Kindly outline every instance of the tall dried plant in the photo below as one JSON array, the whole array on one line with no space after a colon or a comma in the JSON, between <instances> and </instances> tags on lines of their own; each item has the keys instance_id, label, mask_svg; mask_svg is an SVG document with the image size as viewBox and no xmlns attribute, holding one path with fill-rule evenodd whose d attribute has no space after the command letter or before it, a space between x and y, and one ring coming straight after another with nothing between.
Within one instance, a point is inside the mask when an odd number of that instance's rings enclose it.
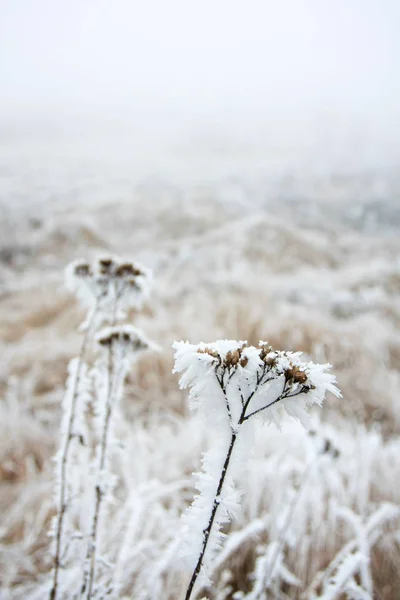
<instances>
[{"instance_id":1,"label":"tall dried plant","mask_svg":"<svg viewBox=\"0 0 400 600\"><path fill-rule=\"evenodd\" d=\"M89 367L86 363L88 351L96 331L104 324L108 324L112 327L125 318L125 311L132 307L139 308L148 289L149 271L130 262L121 262L107 257L90 264L84 261L76 261L66 268L66 279L67 285L87 307L87 317L81 328L83 335L79 356L70 363L67 389L63 404L63 412L60 448L56 458L57 466L57 511L52 532L55 541L52 579L49 599L53 600L62 597L63 591L60 587L60 573L68 561L71 540L82 537L82 532L67 529L67 517L72 511L72 505L77 499L74 492L76 473L81 467L79 459L72 461L72 454L88 442L87 427L87 409L88 399L92 393L92 378ZM128 355L132 356L132 350L138 351L150 347L143 335L132 327L112 331L112 340L107 347L108 358L106 371L110 389L104 398L94 400L95 410L99 412L102 401L106 407L101 439L98 444L103 450L96 453L100 456L98 471L103 473L111 414L112 399L122 394L122 385L128 366ZM92 527L92 531L85 558L95 564L95 550L98 525ZM92 591L95 571L95 566L88 571L88 581ZM111 334L103 331L99 339L101 349L105 343L106 336ZM93 512L94 516L99 514L101 501L97 500ZM84 576L82 586L88 599L86 581ZM115 346L117 339L123 352L116 351ZM112 387L114 379L118 386L117 395ZM120 362L118 370L114 364L114 359ZM114 371L119 377L114 378Z\"/></svg>"},{"instance_id":2,"label":"tall dried plant","mask_svg":"<svg viewBox=\"0 0 400 600\"><path fill-rule=\"evenodd\" d=\"M255 418L261 417L280 425L283 409L304 424L307 417L305 410L311 404L321 404L328 390L340 397L340 393L335 384L335 377L327 372L330 366L301 361L300 353L277 351L262 341L257 348L244 342L221 340L214 343L193 345L186 342L175 343L175 371L182 373L180 381L181 388L189 387L193 407L198 410L206 425L214 434L214 446L203 458L203 471L197 475L196 486L199 492L184 518L185 545L182 556L193 571L186 591L185 600L190 600L200 574L207 583L207 571L223 540L221 528L233 518L240 508L240 493L235 486L238 469L248 455L249 443Z\"/></svg>"}]
</instances>

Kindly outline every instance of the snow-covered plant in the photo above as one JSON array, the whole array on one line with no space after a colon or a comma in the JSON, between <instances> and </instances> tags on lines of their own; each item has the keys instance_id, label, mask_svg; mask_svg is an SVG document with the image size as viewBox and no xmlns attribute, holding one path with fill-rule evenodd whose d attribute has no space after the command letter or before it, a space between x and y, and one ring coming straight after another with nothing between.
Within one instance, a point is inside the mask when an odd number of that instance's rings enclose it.
<instances>
[{"instance_id":1,"label":"snow-covered plant","mask_svg":"<svg viewBox=\"0 0 400 600\"><path fill-rule=\"evenodd\" d=\"M104 500L111 497L114 480L107 459L108 448L112 442L111 435L111 422L115 407L122 395L124 382L131 362L137 358L138 354L150 349L152 345L139 330L129 325L122 325L107 328L101 331L97 338L101 351L97 367L97 384L98 392L97 405L98 445L96 449L97 459L95 478L95 492L91 518L91 527L87 547L81 591L81 596L89 599L93 597L99 551L98 547L101 524L101 511ZM96 590L97 595L101 596L101 590Z\"/></svg>"},{"instance_id":2,"label":"snow-covered plant","mask_svg":"<svg viewBox=\"0 0 400 600\"><path fill-rule=\"evenodd\" d=\"M79 356L72 360L69 367L69 376L63 406L63 413L61 430L60 449L56 457L57 469L57 511L52 530L55 542L52 581L49 599L54 600L60 595L60 570L67 564L72 539L80 538L81 534L75 531L71 523L67 524L73 501L79 493L76 489L77 481L75 470L79 469L80 459L72 460L73 454L80 451L87 441L85 417L88 399L91 395L91 379L86 361L89 347L94 333L104 321L113 324L124 318L126 309L140 306L143 298L147 292L150 275L148 270L131 262L122 262L108 257L97 259L92 265L85 261L75 261L66 268L66 284L83 302L87 309L86 318L80 328L83 334ZM119 368L123 369L126 361L124 357ZM127 331L124 335L133 336L132 331ZM130 345L125 343L125 349Z\"/></svg>"},{"instance_id":3,"label":"snow-covered plant","mask_svg":"<svg viewBox=\"0 0 400 600\"><path fill-rule=\"evenodd\" d=\"M109 321L113 324L125 315L117 313L130 308L140 308L141 304L149 289L150 271L142 266L132 262L118 260L108 257L101 258L92 265L84 261L77 261L69 265L66 270L66 284L88 307L96 307L103 320Z\"/></svg>"},{"instance_id":4,"label":"snow-covered plant","mask_svg":"<svg viewBox=\"0 0 400 600\"><path fill-rule=\"evenodd\" d=\"M309 587L306 593L301 596L306 600L338 600L344 596L347 600L372 600L374 595L372 578L370 570L370 556L372 548L383 534L387 524L399 517L400 510L398 506L388 503L382 503L368 519L363 519L349 508L339 507L338 514L354 528L355 537L342 548L323 572L318 573Z\"/></svg>"},{"instance_id":5,"label":"snow-covered plant","mask_svg":"<svg viewBox=\"0 0 400 600\"><path fill-rule=\"evenodd\" d=\"M302 495L309 486L313 478L319 476L319 471L326 468L326 462L321 459L334 460L340 455L340 451L334 446L329 438L319 438L314 430L308 433L316 438L317 445L316 449L317 453L310 461L308 465L304 470L300 483L296 492L292 492L292 498L282 510L282 523L278 529L276 537L269 540L266 546L260 549L254 572L251 577L254 581L251 592L242 597L248 600L267 600L271 592L278 597L283 582L298 588L301 583L295 575L290 572L284 561L284 547L290 544L290 528Z\"/></svg>"},{"instance_id":6,"label":"snow-covered plant","mask_svg":"<svg viewBox=\"0 0 400 600\"><path fill-rule=\"evenodd\" d=\"M196 409L214 436L213 448L203 456L203 471L197 475L196 487L199 492L184 517L185 546L181 554L192 573L185 598L189 600L199 575L207 582L207 572L213 558L224 540L220 529L236 515L240 507L240 493L235 486L239 468L248 454L252 427L256 418L275 423L279 428L284 411L307 425L307 408L313 404L321 405L327 390L340 397L335 377L328 372L331 365L321 365L301 360L301 353L276 351L265 342L260 342L258 347L250 346L244 341L221 340L214 343L193 345L187 342L175 342L175 372L181 373L180 384L182 388L190 387L191 408Z\"/></svg>"}]
</instances>

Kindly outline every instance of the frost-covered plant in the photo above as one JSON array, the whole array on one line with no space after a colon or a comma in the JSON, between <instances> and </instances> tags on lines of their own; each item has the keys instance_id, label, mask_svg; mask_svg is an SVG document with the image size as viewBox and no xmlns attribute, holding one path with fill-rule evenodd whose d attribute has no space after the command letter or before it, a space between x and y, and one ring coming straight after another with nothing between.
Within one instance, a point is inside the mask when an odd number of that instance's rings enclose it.
<instances>
[{"instance_id":1,"label":"frost-covered plant","mask_svg":"<svg viewBox=\"0 0 400 600\"><path fill-rule=\"evenodd\" d=\"M221 340L214 343L193 345L186 342L175 342L175 372L182 373L180 383L182 388L189 387L192 407L196 409L215 436L214 446L203 458L203 472L197 475L196 486L199 492L184 517L185 547L181 555L193 572L184 599L189 600L199 575L207 582L207 570L222 542L221 527L230 522L240 508L240 494L234 484L239 466L247 456L253 423L257 416L280 427L282 415L285 411L305 425L307 421L306 408L313 404L321 404L328 390L340 397L335 377L328 372L330 365L320 365L301 360L301 353L277 351L263 341L256 348L242 341Z\"/></svg>"},{"instance_id":2,"label":"frost-covered plant","mask_svg":"<svg viewBox=\"0 0 400 600\"><path fill-rule=\"evenodd\" d=\"M97 403L98 447L96 448L97 460L95 479L95 493L91 519L91 527L87 547L81 591L81 595L89 600L93 596L99 550L98 546L101 521L101 511L104 500L112 493L114 480L107 461L107 454L110 443L111 423L113 412L122 395L124 382L131 362L142 352L150 349L151 345L140 331L129 324L107 328L100 332L97 341L102 351L97 367L97 380L98 394ZM100 589L96 592L101 595Z\"/></svg>"},{"instance_id":3,"label":"frost-covered plant","mask_svg":"<svg viewBox=\"0 0 400 600\"><path fill-rule=\"evenodd\" d=\"M92 265L84 261L77 261L68 266L66 270L66 284L88 307L96 307L102 319L114 323L125 315L117 313L132 307L139 308L149 289L150 271L142 266L132 262L118 261L112 258L101 258Z\"/></svg>"},{"instance_id":4,"label":"frost-covered plant","mask_svg":"<svg viewBox=\"0 0 400 600\"><path fill-rule=\"evenodd\" d=\"M54 600L58 597L60 570L67 561L71 539L79 536L79 532L65 531L67 516L76 493L76 483L73 471L79 460L72 464L72 453L77 450L72 441L77 440L82 447L85 442L85 414L88 397L92 394L88 367L85 362L89 346L95 330L104 322L114 324L124 317L124 311L132 307L140 306L143 296L147 293L150 274L146 269L131 262L123 262L108 257L97 260L92 265L85 261L75 261L66 268L66 284L83 302L87 309L86 319L80 328L83 334L79 356L72 360L69 367L69 375L63 407L60 448L56 458L57 466L57 511L52 530L55 543L52 581L49 599Z\"/></svg>"},{"instance_id":5,"label":"frost-covered plant","mask_svg":"<svg viewBox=\"0 0 400 600\"><path fill-rule=\"evenodd\" d=\"M354 529L355 537L342 548L323 572L318 573L306 592L301 596L305 600L338 600L344 596L347 600L369 600L373 598L373 585L370 567L370 556L372 547L384 533L385 527L388 523L398 518L400 511L399 506L388 503L382 503L368 519L364 520L349 508L340 507L338 512Z\"/></svg>"},{"instance_id":6,"label":"frost-covered plant","mask_svg":"<svg viewBox=\"0 0 400 600\"><path fill-rule=\"evenodd\" d=\"M335 459L340 455L340 451L334 446L329 438L319 439L315 431L309 431L310 435L315 436L319 447L316 454L304 470L298 489L292 496L291 500L282 511L284 518L282 524L279 528L275 539L269 540L267 545L262 549L256 561L255 570L251 577L254 581L252 589L245 597L242 593L241 597L247 600L267 600L272 590L274 596L279 596L282 582L298 588L301 583L295 575L289 571L284 562L284 548L290 537L290 527L301 497L310 484L313 475L318 476L320 470L326 468L326 463L322 462L322 458L328 459Z\"/></svg>"}]
</instances>

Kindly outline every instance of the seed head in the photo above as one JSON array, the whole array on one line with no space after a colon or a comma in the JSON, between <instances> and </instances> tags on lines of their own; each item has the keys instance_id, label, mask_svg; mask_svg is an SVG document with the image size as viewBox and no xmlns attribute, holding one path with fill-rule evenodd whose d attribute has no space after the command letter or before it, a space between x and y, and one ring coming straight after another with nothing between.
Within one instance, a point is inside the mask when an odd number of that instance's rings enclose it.
<instances>
[{"instance_id":1,"label":"seed head","mask_svg":"<svg viewBox=\"0 0 400 600\"><path fill-rule=\"evenodd\" d=\"M242 356L240 359L239 363L242 368L245 368L247 365L249 360L247 356Z\"/></svg>"},{"instance_id":2,"label":"seed head","mask_svg":"<svg viewBox=\"0 0 400 600\"><path fill-rule=\"evenodd\" d=\"M82 278L87 277L91 277L92 276L92 272L89 264L84 262L83 262L76 264L74 268L74 274L76 277L80 277Z\"/></svg>"},{"instance_id":3,"label":"seed head","mask_svg":"<svg viewBox=\"0 0 400 600\"><path fill-rule=\"evenodd\" d=\"M290 383L296 383L305 384L307 381L307 376L306 372L301 370L300 368L295 365L292 365L292 366L285 370L285 372L286 380Z\"/></svg>"},{"instance_id":4,"label":"seed head","mask_svg":"<svg viewBox=\"0 0 400 600\"><path fill-rule=\"evenodd\" d=\"M115 276L118 277L126 277L133 278L144 275L143 271L142 271L131 263L122 263L116 268L115 272Z\"/></svg>"},{"instance_id":5,"label":"seed head","mask_svg":"<svg viewBox=\"0 0 400 600\"><path fill-rule=\"evenodd\" d=\"M236 367L239 362L240 358L239 350L235 349L237 350L227 352L224 363L226 367Z\"/></svg>"},{"instance_id":6,"label":"seed head","mask_svg":"<svg viewBox=\"0 0 400 600\"><path fill-rule=\"evenodd\" d=\"M98 265L100 274L103 275L112 275L114 265L115 265L114 261L110 258L102 258L104 259L100 259Z\"/></svg>"},{"instance_id":7,"label":"seed head","mask_svg":"<svg viewBox=\"0 0 400 600\"><path fill-rule=\"evenodd\" d=\"M197 351L198 354L207 354L216 359L220 362L221 358L217 351L212 349L208 347L204 347L206 348L199 348Z\"/></svg>"},{"instance_id":8,"label":"seed head","mask_svg":"<svg viewBox=\"0 0 400 600\"><path fill-rule=\"evenodd\" d=\"M114 347L115 345L119 345L127 350L134 352L144 351L150 349L151 345L141 332L132 326L128 325L118 326L107 328L101 332L97 338L97 342L104 347Z\"/></svg>"}]
</instances>

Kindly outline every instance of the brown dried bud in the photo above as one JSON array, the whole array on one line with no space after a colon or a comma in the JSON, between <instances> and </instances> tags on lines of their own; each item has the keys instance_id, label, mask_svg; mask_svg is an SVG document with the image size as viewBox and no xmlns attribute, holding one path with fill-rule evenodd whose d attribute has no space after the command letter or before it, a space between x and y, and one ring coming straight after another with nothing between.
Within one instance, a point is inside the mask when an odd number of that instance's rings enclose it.
<instances>
[{"instance_id":1,"label":"brown dried bud","mask_svg":"<svg viewBox=\"0 0 400 600\"><path fill-rule=\"evenodd\" d=\"M238 364L240 357L239 350L235 350L233 351L228 351L225 358L225 365L228 367L234 367Z\"/></svg>"},{"instance_id":2,"label":"brown dried bud","mask_svg":"<svg viewBox=\"0 0 400 600\"><path fill-rule=\"evenodd\" d=\"M117 267L115 271L115 275L118 277L126 277L128 276L133 277L137 277L143 275L143 272L132 264L133 263L122 263Z\"/></svg>"},{"instance_id":3,"label":"brown dried bud","mask_svg":"<svg viewBox=\"0 0 400 600\"><path fill-rule=\"evenodd\" d=\"M273 368L277 363L277 358L275 357L266 357L264 360L265 365L269 367L269 368Z\"/></svg>"},{"instance_id":4,"label":"brown dried bud","mask_svg":"<svg viewBox=\"0 0 400 600\"><path fill-rule=\"evenodd\" d=\"M114 265L114 261L111 259L100 259L99 262L99 269L101 274L104 275L110 275L112 271L112 269Z\"/></svg>"},{"instance_id":5,"label":"brown dried bud","mask_svg":"<svg viewBox=\"0 0 400 600\"><path fill-rule=\"evenodd\" d=\"M81 263L77 265L76 265L74 269L74 274L78 277L90 277L92 274L90 267L90 265L86 263Z\"/></svg>"},{"instance_id":6,"label":"brown dried bud","mask_svg":"<svg viewBox=\"0 0 400 600\"><path fill-rule=\"evenodd\" d=\"M135 333L130 332L125 330L116 330L107 332L104 336L98 338L98 343L104 346L110 346L114 343L121 343L125 345L131 344L133 350L137 351L141 350L145 350L149 348L149 344Z\"/></svg>"},{"instance_id":7,"label":"brown dried bud","mask_svg":"<svg viewBox=\"0 0 400 600\"><path fill-rule=\"evenodd\" d=\"M243 368L247 366L248 362L248 360L249 360L247 356L242 356L239 363L242 368L243 366Z\"/></svg>"},{"instance_id":8,"label":"brown dried bud","mask_svg":"<svg viewBox=\"0 0 400 600\"><path fill-rule=\"evenodd\" d=\"M211 356L216 359L220 360L220 357L217 351L212 349L208 347L205 347L207 348L197 350L197 353L202 354L207 354Z\"/></svg>"},{"instance_id":9,"label":"brown dried bud","mask_svg":"<svg viewBox=\"0 0 400 600\"><path fill-rule=\"evenodd\" d=\"M113 332L109 334L98 339L98 343L104 346L108 346L112 345L112 343L118 339L118 334L115 332Z\"/></svg>"},{"instance_id":10,"label":"brown dried bud","mask_svg":"<svg viewBox=\"0 0 400 600\"><path fill-rule=\"evenodd\" d=\"M269 354L274 351L273 350L272 346L271 346L267 344L261 344L260 347L260 358L266 365L267 366L271 368L271 367L275 366L276 362L276 358L272 357L268 357L268 353Z\"/></svg>"},{"instance_id":11,"label":"brown dried bud","mask_svg":"<svg viewBox=\"0 0 400 600\"><path fill-rule=\"evenodd\" d=\"M295 383L299 383L302 384L306 383L307 379L307 374L298 367L294 365L293 366L285 370L285 374L287 381Z\"/></svg>"}]
</instances>

